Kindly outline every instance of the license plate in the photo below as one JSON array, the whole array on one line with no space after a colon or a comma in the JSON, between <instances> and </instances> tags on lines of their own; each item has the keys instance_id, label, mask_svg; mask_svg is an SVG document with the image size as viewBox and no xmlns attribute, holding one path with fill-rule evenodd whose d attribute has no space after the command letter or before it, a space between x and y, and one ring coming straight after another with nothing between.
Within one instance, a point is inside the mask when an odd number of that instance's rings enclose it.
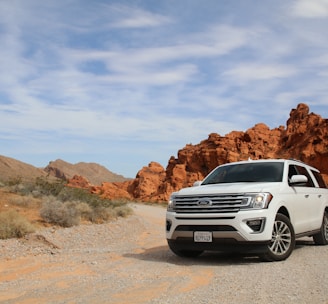
<instances>
[{"instance_id":1,"label":"license plate","mask_svg":"<svg viewBox=\"0 0 328 304\"><path fill-rule=\"evenodd\" d=\"M194 234L194 242L212 242L212 232L206 231L195 231Z\"/></svg>"}]
</instances>

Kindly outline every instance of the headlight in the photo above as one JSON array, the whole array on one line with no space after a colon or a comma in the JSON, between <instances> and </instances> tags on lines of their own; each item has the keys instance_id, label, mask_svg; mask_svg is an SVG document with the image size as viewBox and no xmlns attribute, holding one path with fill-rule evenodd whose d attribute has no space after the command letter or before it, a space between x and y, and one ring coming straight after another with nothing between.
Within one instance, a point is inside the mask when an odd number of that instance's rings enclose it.
<instances>
[{"instance_id":1,"label":"headlight","mask_svg":"<svg viewBox=\"0 0 328 304\"><path fill-rule=\"evenodd\" d=\"M175 211L173 210L174 208L174 198L175 197L171 196L168 202L167 211Z\"/></svg>"},{"instance_id":2,"label":"headlight","mask_svg":"<svg viewBox=\"0 0 328 304\"><path fill-rule=\"evenodd\" d=\"M255 194L251 194L251 198L250 207L256 209L262 209L267 208L269 204L273 197L271 193L253 193Z\"/></svg>"}]
</instances>

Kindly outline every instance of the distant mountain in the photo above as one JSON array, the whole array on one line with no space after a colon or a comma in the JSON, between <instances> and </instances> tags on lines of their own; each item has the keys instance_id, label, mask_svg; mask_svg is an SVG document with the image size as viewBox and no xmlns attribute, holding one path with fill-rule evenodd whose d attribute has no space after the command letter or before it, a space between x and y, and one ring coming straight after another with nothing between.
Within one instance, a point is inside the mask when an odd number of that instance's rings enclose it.
<instances>
[{"instance_id":1,"label":"distant mountain","mask_svg":"<svg viewBox=\"0 0 328 304\"><path fill-rule=\"evenodd\" d=\"M76 175L82 176L88 180L91 184L95 185L99 185L104 182L123 182L129 180L121 175L116 174L110 171L103 166L96 163L91 163L81 162L74 164L69 163L60 159L54 161L50 161L48 166L44 168L44 171L51 175L61 179L65 179L67 180L72 178Z\"/></svg>"},{"instance_id":2,"label":"distant mountain","mask_svg":"<svg viewBox=\"0 0 328 304\"><path fill-rule=\"evenodd\" d=\"M62 160L50 161L48 166L44 168L38 168L31 165L12 158L0 155L0 181L4 182L13 179L20 178L23 180L33 180L38 177L49 177L64 179L71 179L73 176L78 175L82 176L88 180L92 185L100 185L104 182L123 182L129 180L123 176L114 173L99 164L80 162L76 164L71 164Z\"/></svg>"},{"instance_id":3,"label":"distant mountain","mask_svg":"<svg viewBox=\"0 0 328 304\"><path fill-rule=\"evenodd\" d=\"M12 158L0 155L0 181L7 181L13 179L20 178L24 180L31 180L36 178L37 177L47 176L47 174L43 169L37 168L31 165Z\"/></svg>"}]
</instances>

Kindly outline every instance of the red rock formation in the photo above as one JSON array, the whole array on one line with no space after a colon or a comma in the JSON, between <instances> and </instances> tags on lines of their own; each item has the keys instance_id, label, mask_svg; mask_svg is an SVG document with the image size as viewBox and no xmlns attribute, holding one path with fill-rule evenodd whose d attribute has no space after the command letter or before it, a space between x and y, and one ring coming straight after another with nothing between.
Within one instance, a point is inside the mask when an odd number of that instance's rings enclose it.
<instances>
[{"instance_id":1,"label":"red rock formation","mask_svg":"<svg viewBox=\"0 0 328 304\"><path fill-rule=\"evenodd\" d=\"M290 114L290 117L287 122L287 129L282 138L278 153L286 157L292 157L301 160L314 166L320 169L323 174L328 175L328 119L324 119L319 115L312 113L309 114L309 107L304 104L299 104L297 108L292 110Z\"/></svg>"},{"instance_id":2,"label":"red rock formation","mask_svg":"<svg viewBox=\"0 0 328 304\"><path fill-rule=\"evenodd\" d=\"M155 162L151 162L147 167L143 167L137 174L133 182L129 184L128 190L132 197L142 201L152 201L161 200L159 191L158 190L160 186L164 183L165 179L165 170L160 164Z\"/></svg>"},{"instance_id":3,"label":"red rock formation","mask_svg":"<svg viewBox=\"0 0 328 304\"><path fill-rule=\"evenodd\" d=\"M122 195L126 198L128 192L130 199L145 201L163 201L168 199L170 193L183 187L190 186L197 180L201 180L213 169L220 164L247 159L276 158L295 158L314 166L321 170L328 184L328 119L324 119L320 116L309 112L309 107L305 104L299 104L296 109L291 110L286 129L282 126L272 129L262 123L257 124L245 132L233 131L224 136L214 133L210 134L208 138L195 145L190 144L179 150L177 159L172 156L169 160L166 170L159 164L153 162L140 170L134 180L126 183L104 183L97 191L110 198L118 195L120 189L124 191Z\"/></svg>"},{"instance_id":4,"label":"red rock formation","mask_svg":"<svg viewBox=\"0 0 328 304\"><path fill-rule=\"evenodd\" d=\"M132 197L127 190L128 186L131 184L131 180L126 182L105 182L103 183L99 186L93 186L91 189L91 193L97 194L104 198L115 199L125 199L129 200L133 199Z\"/></svg>"},{"instance_id":5,"label":"red rock formation","mask_svg":"<svg viewBox=\"0 0 328 304\"><path fill-rule=\"evenodd\" d=\"M76 175L74 175L73 178L68 180L67 186L76 188L89 189L92 187L92 186L88 180L82 176Z\"/></svg>"}]
</instances>

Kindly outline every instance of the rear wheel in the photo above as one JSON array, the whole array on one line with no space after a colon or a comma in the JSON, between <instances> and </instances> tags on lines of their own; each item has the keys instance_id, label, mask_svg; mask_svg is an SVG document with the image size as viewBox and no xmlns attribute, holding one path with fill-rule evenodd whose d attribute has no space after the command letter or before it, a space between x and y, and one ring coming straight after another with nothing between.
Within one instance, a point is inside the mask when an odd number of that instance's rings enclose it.
<instances>
[{"instance_id":1,"label":"rear wheel","mask_svg":"<svg viewBox=\"0 0 328 304\"><path fill-rule=\"evenodd\" d=\"M315 244L320 245L327 245L328 243L328 213L326 212L325 211L323 218L322 224L320 230L320 232L313 236L313 241L314 239Z\"/></svg>"},{"instance_id":2,"label":"rear wheel","mask_svg":"<svg viewBox=\"0 0 328 304\"><path fill-rule=\"evenodd\" d=\"M285 215L278 213L274 222L272 234L272 238L268 246L268 250L261 256L263 260L268 261L281 261L287 259L291 254L295 246L295 235L294 230L290 221Z\"/></svg>"},{"instance_id":3,"label":"rear wheel","mask_svg":"<svg viewBox=\"0 0 328 304\"><path fill-rule=\"evenodd\" d=\"M202 254L204 252L200 250L190 250L182 249L175 244L175 243L172 242L171 243L169 239L168 242L169 247L173 253L180 257L187 257L189 258L196 257Z\"/></svg>"}]
</instances>

